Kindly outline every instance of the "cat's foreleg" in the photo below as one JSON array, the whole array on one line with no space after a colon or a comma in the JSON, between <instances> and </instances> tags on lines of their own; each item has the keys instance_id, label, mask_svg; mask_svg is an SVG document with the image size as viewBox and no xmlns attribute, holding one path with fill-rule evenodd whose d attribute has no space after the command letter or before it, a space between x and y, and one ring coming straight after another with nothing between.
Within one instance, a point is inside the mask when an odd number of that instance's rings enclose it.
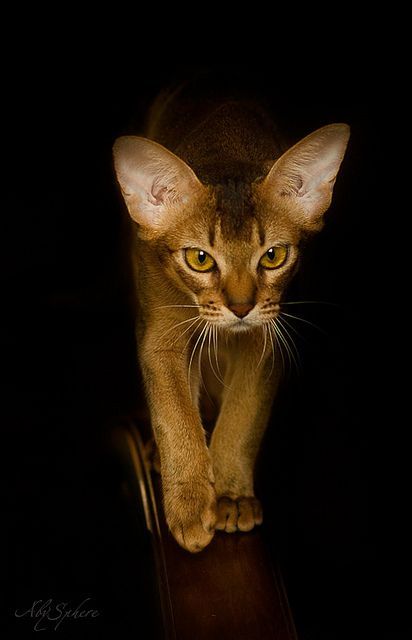
<instances>
[{"instance_id":1,"label":"cat's foreleg","mask_svg":"<svg viewBox=\"0 0 412 640\"><path fill-rule=\"evenodd\" d=\"M268 351L260 361L259 350L249 347L246 341L243 345L238 342L228 354L229 365L225 381L225 389L220 413L213 433L210 447L215 477L215 486L218 499L218 517L216 528L230 532L238 530L248 531L262 522L262 511L260 503L254 495L254 466L261 442L270 414L273 398L278 385L280 369L276 360L272 361L272 353Z\"/></svg>"},{"instance_id":2,"label":"cat's foreleg","mask_svg":"<svg viewBox=\"0 0 412 640\"><path fill-rule=\"evenodd\" d=\"M160 455L162 483L166 520L173 535L179 544L190 552L200 551L210 542L214 534L216 518L216 498L213 482L213 474L209 451L208 451L196 401L192 397L188 381L187 358L176 350L162 352L158 338L154 336L143 340L140 357L151 414L152 425Z\"/></svg>"}]
</instances>

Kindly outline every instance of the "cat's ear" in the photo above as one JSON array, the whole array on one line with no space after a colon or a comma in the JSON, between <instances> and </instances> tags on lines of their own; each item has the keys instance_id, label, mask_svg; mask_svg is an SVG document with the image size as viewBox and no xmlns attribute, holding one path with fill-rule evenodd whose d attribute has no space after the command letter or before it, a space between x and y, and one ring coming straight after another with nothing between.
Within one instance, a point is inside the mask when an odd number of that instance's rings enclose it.
<instances>
[{"instance_id":1,"label":"cat's ear","mask_svg":"<svg viewBox=\"0 0 412 640\"><path fill-rule=\"evenodd\" d=\"M194 194L202 185L191 168L182 160L161 145L145 138L133 136L124 136L116 140L113 149L115 170L120 187L131 217L141 226L155 231L163 228L167 225L171 209L175 209L174 205L186 204Z\"/></svg>"},{"instance_id":2,"label":"cat's ear","mask_svg":"<svg viewBox=\"0 0 412 640\"><path fill-rule=\"evenodd\" d=\"M277 160L264 180L263 185L270 193L272 197L288 199L290 204L298 210L302 224L315 229L322 225L322 215L328 208L331 202L334 183L344 156L350 133L350 129L347 124L339 123L325 126L315 131L303 139L287 151Z\"/></svg>"}]
</instances>

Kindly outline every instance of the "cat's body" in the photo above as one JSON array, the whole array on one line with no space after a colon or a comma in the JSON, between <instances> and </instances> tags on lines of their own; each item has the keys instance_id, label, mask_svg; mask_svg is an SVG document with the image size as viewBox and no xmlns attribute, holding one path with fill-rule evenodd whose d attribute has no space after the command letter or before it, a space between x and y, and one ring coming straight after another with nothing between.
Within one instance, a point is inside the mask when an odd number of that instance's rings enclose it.
<instances>
[{"instance_id":1,"label":"cat's body","mask_svg":"<svg viewBox=\"0 0 412 640\"><path fill-rule=\"evenodd\" d=\"M222 184L230 179L241 180L247 184L265 175L279 156L286 150L286 146L281 140L273 121L266 112L258 103L244 97L229 98L219 94L206 100L204 95L196 95L194 90L184 85L173 92L159 96L152 107L147 126L147 136L171 150L193 168L198 178L203 182L209 184Z\"/></svg>"},{"instance_id":2,"label":"cat's body","mask_svg":"<svg viewBox=\"0 0 412 640\"><path fill-rule=\"evenodd\" d=\"M281 338L276 324L285 287L297 268L302 239L322 227L322 214L329 206L333 185L349 136L347 125L330 125L309 136L287 153L270 118L259 105L243 100L196 99L185 86L158 98L152 109L147 128L147 138L121 137L114 147L116 173L131 216L137 222L133 251L139 308L137 326L139 357L145 382L154 432L160 455L165 508L168 524L177 541L189 551L198 551L210 542L216 529L248 531L262 521L261 507L253 492L253 467L282 370L281 352L275 343ZM205 385L221 405L208 449L199 412L199 393Z\"/></svg>"}]
</instances>

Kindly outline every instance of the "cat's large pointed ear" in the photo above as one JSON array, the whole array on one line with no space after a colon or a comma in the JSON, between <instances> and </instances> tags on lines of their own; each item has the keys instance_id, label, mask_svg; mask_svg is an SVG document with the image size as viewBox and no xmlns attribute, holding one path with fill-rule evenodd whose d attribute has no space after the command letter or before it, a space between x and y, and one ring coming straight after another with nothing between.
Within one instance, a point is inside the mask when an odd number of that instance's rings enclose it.
<instances>
[{"instance_id":1,"label":"cat's large pointed ear","mask_svg":"<svg viewBox=\"0 0 412 640\"><path fill-rule=\"evenodd\" d=\"M167 225L171 210L175 210L175 205L186 204L194 194L202 185L191 168L182 160L161 145L145 138L133 136L124 136L116 140L113 149L115 170L120 187L131 217L140 225L153 231L161 229Z\"/></svg>"},{"instance_id":2,"label":"cat's large pointed ear","mask_svg":"<svg viewBox=\"0 0 412 640\"><path fill-rule=\"evenodd\" d=\"M269 192L271 197L287 199L290 205L295 208L303 225L310 227L314 229L322 225L322 215L328 208L331 202L334 183L344 156L350 133L350 129L348 125L340 123L325 126L315 131L303 139L287 151L277 160L264 180L262 187Z\"/></svg>"}]
</instances>

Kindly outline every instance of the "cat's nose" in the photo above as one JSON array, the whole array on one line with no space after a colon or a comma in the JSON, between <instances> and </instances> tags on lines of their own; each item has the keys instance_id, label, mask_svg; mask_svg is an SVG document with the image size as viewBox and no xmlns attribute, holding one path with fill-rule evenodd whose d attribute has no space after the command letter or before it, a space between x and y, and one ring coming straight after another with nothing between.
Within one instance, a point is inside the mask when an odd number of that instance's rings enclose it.
<instances>
[{"instance_id":1,"label":"cat's nose","mask_svg":"<svg viewBox=\"0 0 412 640\"><path fill-rule=\"evenodd\" d=\"M247 303L240 303L236 304L232 304L227 307L237 316L237 317L242 318L246 316L253 308L254 305Z\"/></svg>"}]
</instances>

